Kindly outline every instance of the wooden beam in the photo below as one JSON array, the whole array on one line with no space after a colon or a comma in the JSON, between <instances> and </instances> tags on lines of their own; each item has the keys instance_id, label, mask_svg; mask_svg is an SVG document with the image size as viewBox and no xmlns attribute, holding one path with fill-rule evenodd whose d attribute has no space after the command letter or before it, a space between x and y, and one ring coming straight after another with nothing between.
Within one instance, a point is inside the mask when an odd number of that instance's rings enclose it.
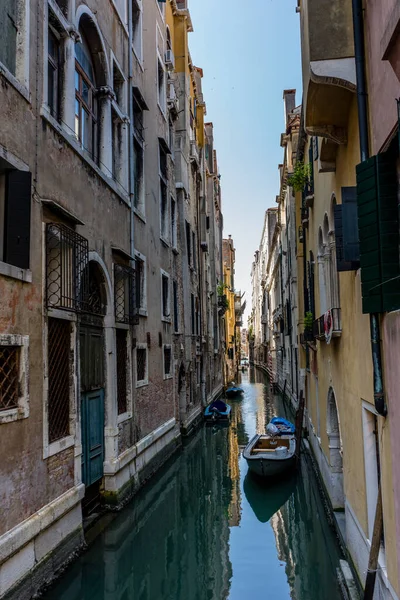
<instances>
[{"instance_id":1,"label":"wooden beam","mask_svg":"<svg viewBox=\"0 0 400 600\"><path fill-rule=\"evenodd\" d=\"M364 592L364 600L373 600L378 563L379 553L381 543L383 528L383 517L382 500L381 487L379 484L377 502L373 533L370 551L366 581Z\"/></svg>"}]
</instances>

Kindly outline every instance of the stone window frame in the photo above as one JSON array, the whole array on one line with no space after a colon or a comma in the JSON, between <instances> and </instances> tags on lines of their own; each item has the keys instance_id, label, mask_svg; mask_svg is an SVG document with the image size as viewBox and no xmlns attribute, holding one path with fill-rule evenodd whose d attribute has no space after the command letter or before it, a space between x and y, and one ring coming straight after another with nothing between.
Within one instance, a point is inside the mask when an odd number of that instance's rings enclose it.
<instances>
[{"instance_id":1,"label":"stone window frame","mask_svg":"<svg viewBox=\"0 0 400 600\"><path fill-rule=\"evenodd\" d=\"M138 310L138 314L141 316L147 317L148 313L147 308L147 259L140 251L136 250L134 252L135 259L138 258L143 264L143 277L141 289L142 289L142 306Z\"/></svg>"},{"instance_id":2,"label":"stone window frame","mask_svg":"<svg viewBox=\"0 0 400 600\"><path fill-rule=\"evenodd\" d=\"M14 76L5 65L0 62L0 74L29 102L31 101L29 89L30 50L30 0L18 0L18 13L21 18L20 28L17 34L16 51L16 73Z\"/></svg>"},{"instance_id":3,"label":"stone window frame","mask_svg":"<svg viewBox=\"0 0 400 600\"><path fill-rule=\"evenodd\" d=\"M140 29L140 52L138 52L137 46L135 43L135 32L133 31L132 49L135 56L139 65L143 69L143 0L131 0L132 4L136 4L137 10L139 14L138 22L138 26ZM133 16L133 5L132 7L132 18ZM133 17L132 19L132 28L133 26Z\"/></svg>"},{"instance_id":4,"label":"stone window frame","mask_svg":"<svg viewBox=\"0 0 400 600\"><path fill-rule=\"evenodd\" d=\"M29 400L29 335L9 334L0 334L0 346L16 346L20 348L19 365L19 384L20 394L18 400L18 407L0 411L0 425L23 419L28 418L30 413Z\"/></svg>"},{"instance_id":5,"label":"stone window frame","mask_svg":"<svg viewBox=\"0 0 400 600\"><path fill-rule=\"evenodd\" d=\"M145 343L137 343L135 350L135 370L136 388L138 388L143 387L149 384L149 366L148 364L149 360L149 356L148 345ZM137 380L137 350L141 349L139 350L145 350L146 352L146 361L145 378L141 380Z\"/></svg>"},{"instance_id":6,"label":"stone window frame","mask_svg":"<svg viewBox=\"0 0 400 600\"><path fill-rule=\"evenodd\" d=\"M173 360L172 345L170 344L163 344L162 363L163 361L163 379L165 380L172 379L173 377ZM170 372L168 373L165 372L165 350L170 350L171 354L170 367Z\"/></svg>"},{"instance_id":7,"label":"stone window frame","mask_svg":"<svg viewBox=\"0 0 400 600\"><path fill-rule=\"evenodd\" d=\"M117 421L118 425L130 419L133 415L133 358L131 350L133 341L131 329L129 325L121 323L115 323L115 329L119 329L126 330L127 334L126 340L127 346L126 382L127 386L126 389L127 409L124 413L117 414ZM116 374L117 365L115 362L115 372ZM115 350L116 348L116 333L115 335Z\"/></svg>"},{"instance_id":8,"label":"stone window frame","mask_svg":"<svg viewBox=\"0 0 400 600\"><path fill-rule=\"evenodd\" d=\"M160 268L160 272L161 294L161 321L168 323L172 323L171 308L171 277L169 273L164 270ZM164 315L163 308L163 277L168 279L168 291L167 304L166 308L169 316Z\"/></svg>"},{"instance_id":9,"label":"stone window frame","mask_svg":"<svg viewBox=\"0 0 400 600\"><path fill-rule=\"evenodd\" d=\"M76 365L77 367L77 317L75 313L59 309L49 308L46 315L43 320L43 364L44 368L43 373L43 459L46 459L65 450L65 449L75 446L77 415L77 402L78 394ZM71 322L71 333L70 348L73 355L72 364L72 368L74 376L74 381L70 388L70 412L69 419L70 431L69 435L53 442L49 442L48 402L48 317L69 321Z\"/></svg>"}]
</instances>

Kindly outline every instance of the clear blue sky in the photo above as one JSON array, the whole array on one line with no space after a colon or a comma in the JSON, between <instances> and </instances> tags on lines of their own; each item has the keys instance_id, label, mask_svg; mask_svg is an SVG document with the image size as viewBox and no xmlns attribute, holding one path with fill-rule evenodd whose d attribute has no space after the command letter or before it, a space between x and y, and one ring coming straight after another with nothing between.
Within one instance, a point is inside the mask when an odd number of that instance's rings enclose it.
<instances>
[{"instance_id":1,"label":"clear blue sky","mask_svg":"<svg viewBox=\"0 0 400 600\"><path fill-rule=\"evenodd\" d=\"M282 94L284 89L297 89L296 104L301 104L301 82L299 16L295 11L297 0L188 0L189 7L195 31L188 36L193 63L204 70L203 89L207 110L206 120L214 123L215 148L217 152L221 177L224 224L224 236L232 235L236 250L235 288L246 292L247 314L251 308L251 294L250 273L254 252L259 246L265 210L275 204L275 198L279 191L278 165L283 160L283 150L280 146L280 134L285 130Z\"/></svg>"}]
</instances>

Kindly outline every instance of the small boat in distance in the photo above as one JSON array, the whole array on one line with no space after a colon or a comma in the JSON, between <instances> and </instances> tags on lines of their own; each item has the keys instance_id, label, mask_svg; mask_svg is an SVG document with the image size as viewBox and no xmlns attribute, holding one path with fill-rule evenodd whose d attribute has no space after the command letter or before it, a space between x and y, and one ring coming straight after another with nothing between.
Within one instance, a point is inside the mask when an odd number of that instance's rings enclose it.
<instances>
[{"instance_id":1,"label":"small boat in distance","mask_svg":"<svg viewBox=\"0 0 400 600\"><path fill-rule=\"evenodd\" d=\"M220 399L218 399L207 406L204 412L204 416L207 421L225 421L229 420L231 412L231 406L227 404Z\"/></svg>"},{"instance_id":2,"label":"small boat in distance","mask_svg":"<svg viewBox=\"0 0 400 600\"><path fill-rule=\"evenodd\" d=\"M250 471L262 477L271 477L279 475L294 466L296 446L295 431L294 425L285 419L276 417L267 425L267 434L258 434L253 437L243 451L243 455L248 464Z\"/></svg>"},{"instance_id":3,"label":"small boat in distance","mask_svg":"<svg viewBox=\"0 0 400 600\"><path fill-rule=\"evenodd\" d=\"M232 382L225 392L226 397L231 398L243 395L245 391L241 388L237 386Z\"/></svg>"}]
</instances>

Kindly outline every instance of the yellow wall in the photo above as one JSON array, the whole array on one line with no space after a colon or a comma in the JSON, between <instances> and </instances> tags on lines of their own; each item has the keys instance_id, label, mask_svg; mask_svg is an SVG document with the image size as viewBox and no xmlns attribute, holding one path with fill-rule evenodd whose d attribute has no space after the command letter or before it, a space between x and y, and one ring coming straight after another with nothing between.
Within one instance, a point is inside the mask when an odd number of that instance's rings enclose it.
<instances>
[{"instance_id":1,"label":"yellow wall","mask_svg":"<svg viewBox=\"0 0 400 600\"><path fill-rule=\"evenodd\" d=\"M364 460L364 445L362 415L362 400L373 404L373 374L370 339L369 316L362 313L360 271L339 272L339 281L342 333L340 338L333 339L329 345L324 341L317 341L318 376L308 373L309 387L308 408L315 431L318 430L317 397L319 406L319 426L321 445L325 456L329 458L329 441L327 431L327 403L329 387L334 389L339 415L343 452L344 493L368 539L368 526L367 501ZM314 203L309 212L309 226L307 234L307 260L311 249L315 260L315 293L316 317L321 316L318 276L318 236L319 226L323 226L324 214L328 213L330 229L333 229L331 203L332 193L336 196L337 203L341 204L341 187L356 185L355 167L359 162L358 120L355 94L350 111L348 135L348 144L337 147L336 173L318 173L317 162L314 162ZM380 425L380 432L386 556L389 578L395 589L398 580L395 535L395 523L392 487L390 442L388 425ZM299 309L303 306L301 278L303 271L302 259L298 256L299 290ZM304 156L309 156L307 148ZM304 311L299 311L300 318Z\"/></svg>"}]
</instances>

